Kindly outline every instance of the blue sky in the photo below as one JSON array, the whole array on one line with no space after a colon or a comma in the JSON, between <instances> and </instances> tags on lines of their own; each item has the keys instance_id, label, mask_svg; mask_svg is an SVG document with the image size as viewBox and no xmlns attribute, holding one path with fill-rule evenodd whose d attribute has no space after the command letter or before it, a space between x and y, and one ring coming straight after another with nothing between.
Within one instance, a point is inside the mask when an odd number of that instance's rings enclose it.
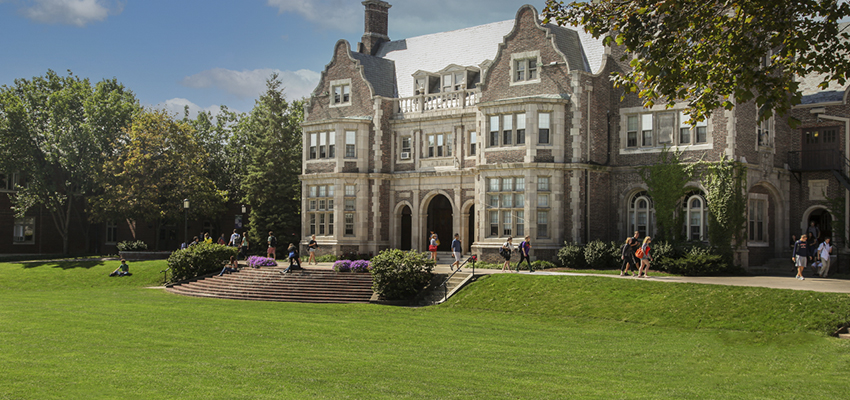
<instances>
[{"instance_id":1,"label":"blue sky","mask_svg":"<svg viewBox=\"0 0 850 400\"><path fill-rule=\"evenodd\" d=\"M142 104L182 113L183 106L189 104L193 111L205 109L215 112L221 104L242 112L249 111L264 86L264 80L274 71L280 73L289 99L306 96L313 90L337 40L346 39L355 47L363 32L363 7L359 0L258 0L244 1L200 0L0 0L0 37L4 38L0 61L0 85L12 85L15 79L45 75L48 68L64 74L66 70L95 81L114 77L133 91ZM390 0L389 37L394 40L511 19L526 1L504 0ZM541 11L544 1L529 2Z\"/></svg>"}]
</instances>

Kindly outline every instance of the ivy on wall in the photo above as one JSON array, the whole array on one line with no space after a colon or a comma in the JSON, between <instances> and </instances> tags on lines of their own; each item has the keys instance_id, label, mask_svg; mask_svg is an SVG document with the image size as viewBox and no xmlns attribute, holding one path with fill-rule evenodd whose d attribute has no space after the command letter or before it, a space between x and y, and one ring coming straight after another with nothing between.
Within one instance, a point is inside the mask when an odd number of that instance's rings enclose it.
<instances>
[{"instance_id":1,"label":"ivy on wall","mask_svg":"<svg viewBox=\"0 0 850 400\"><path fill-rule=\"evenodd\" d=\"M707 163L701 181L706 190L706 200L709 212L708 225L708 235L710 243L723 255L731 258L733 250L746 243L746 205L745 186L747 169L744 164L724 157L718 162Z\"/></svg>"},{"instance_id":2,"label":"ivy on wall","mask_svg":"<svg viewBox=\"0 0 850 400\"><path fill-rule=\"evenodd\" d=\"M695 170L700 164L700 162L686 164L682 160L682 151L672 151L665 146L661 152L657 163L638 168L639 175L647 186L647 194L653 199L657 228L657 238L669 241L678 241L681 237L681 227L684 222L681 210L681 201L684 195L693 189L685 186L693 178Z\"/></svg>"}]
</instances>

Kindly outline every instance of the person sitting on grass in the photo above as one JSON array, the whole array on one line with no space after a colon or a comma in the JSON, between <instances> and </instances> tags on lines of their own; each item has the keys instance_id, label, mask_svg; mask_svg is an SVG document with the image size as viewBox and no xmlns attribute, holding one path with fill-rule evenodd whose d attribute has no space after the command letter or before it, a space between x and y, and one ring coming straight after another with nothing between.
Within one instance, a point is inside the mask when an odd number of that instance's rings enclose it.
<instances>
[{"instance_id":1,"label":"person sitting on grass","mask_svg":"<svg viewBox=\"0 0 850 400\"><path fill-rule=\"evenodd\" d=\"M119 267L115 270L108 276L129 276L133 275L129 272L129 267L125 259L121 259L121 263Z\"/></svg>"},{"instance_id":2,"label":"person sitting on grass","mask_svg":"<svg viewBox=\"0 0 850 400\"><path fill-rule=\"evenodd\" d=\"M225 273L236 272L238 271L238 263L235 257L236 256L231 256L229 261L222 270L219 276L223 276Z\"/></svg>"}]
</instances>

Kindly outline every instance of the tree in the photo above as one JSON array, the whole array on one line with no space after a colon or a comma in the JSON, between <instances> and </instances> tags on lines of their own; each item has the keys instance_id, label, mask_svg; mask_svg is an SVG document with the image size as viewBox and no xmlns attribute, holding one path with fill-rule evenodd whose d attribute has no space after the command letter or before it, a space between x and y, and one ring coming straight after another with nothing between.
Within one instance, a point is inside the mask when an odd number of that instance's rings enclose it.
<instances>
[{"instance_id":1,"label":"tree","mask_svg":"<svg viewBox=\"0 0 850 400\"><path fill-rule=\"evenodd\" d=\"M237 198L240 189L238 176L239 172L238 164L239 158L234 152L242 153L245 149L233 146L234 126L238 124L244 114L231 111L223 104L218 113L214 115L208 111L200 111L195 119L188 119L188 107L184 116L183 121L193 127L195 131L195 136L200 145L204 148L208 157L205 162L205 167L218 190L227 191L231 198Z\"/></svg>"},{"instance_id":2,"label":"tree","mask_svg":"<svg viewBox=\"0 0 850 400\"><path fill-rule=\"evenodd\" d=\"M302 148L300 124L303 120L303 101L288 103L284 98L282 84L277 75L273 74L267 81L267 90L256 102L255 106L246 118L239 122L237 135L241 135L247 157L247 166L241 185L246 203L251 207L249 221L249 235L256 241L264 240L268 231L273 230L286 234L300 232L301 220L300 216L301 192L299 177L301 170Z\"/></svg>"},{"instance_id":3,"label":"tree","mask_svg":"<svg viewBox=\"0 0 850 400\"><path fill-rule=\"evenodd\" d=\"M121 129L128 125L139 104L132 93L114 79L101 81L92 87L88 79L81 79L69 71L68 76L60 76L50 69L45 76L15 80L14 86L0 86L0 167L7 172L19 171L25 175L26 184L10 196L16 216L21 217L34 207L43 206L50 214L63 242L63 253L68 254L69 227L74 219L79 223L88 243L88 221L82 214L88 198L99 190L97 172L105 160L113 151L113 145Z\"/></svg>"},{"instance_id":4,"label":"tree","mask_svg":"<svg viewBox=\"0 0 850 400\"><path fill-rule=\"evenodd\" d=\"M659 102L671 106L678 101L687 101L692 121L702 121L720 106L731 111L735 102L744 103L754 99L763 120L774 113L784 115L801 100L801 91L795 77L820 73L822 89L832 80L844 85L850 75L850 30L839 31L839 21L850 15L850 2L837 0L749 0L733 1L660 0L605 0L565 3L555 0L548 0L544 12L546 22L553 20L560 25L582 26L596 38L603 36L605 45L617 44L626 50L621 60L629 60L629 71L613 73L614 85L623 87L626 93L637 93L647 107Z\"/></svg>"},{"instance_id":5,"label":"tree","mask_svg":"<svg viewBox=\"0 0 850 400\"><path fill-rule=\"evenodd\" d=\"M647 193L652 199L655 211L656 220L658 227L658 239L663 239L669 241L675 241L679 239L682 225L681 201L683 197L691 189L686 186L694 175L694 170L700 163L684 164L681 159L682 151L676 152L664 147L661 152L657 163L650 165L639 167L638 171L640 176L647 186Z\"/></svg>"},{"instance_id":6,"label":"tree","mask_svg":"<svg viewBox=\"0 0 850 400\"><path fill-rule=\"evenodd\" d=\"M183 215L182 200L188 198L192 206L190 211L196 216L211 216L223 210L227 194L216 189L205 168L208 155L195 137L195 132L188 124L175 120L164 111L154 110L137 113L131 126L123 132L115 153L103 166L100 176L105 191L92 199L92 208L98 220L122 218L154 222L158 224L179 221Z\"/></svg>"}]
</instances>

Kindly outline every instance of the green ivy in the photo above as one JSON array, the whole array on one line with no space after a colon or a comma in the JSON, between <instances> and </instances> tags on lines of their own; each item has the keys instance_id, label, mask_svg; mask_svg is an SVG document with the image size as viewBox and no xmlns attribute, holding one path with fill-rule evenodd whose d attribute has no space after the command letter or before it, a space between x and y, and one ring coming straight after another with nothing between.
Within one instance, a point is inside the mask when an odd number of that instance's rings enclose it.
<instances>
[{"instance_id":1,"label":"green ivy","mask_svg":"<svg viewBox=\"0 0 850 400\"><path fill-rule=\"evenodd\" d=\"M835 245L842 245L847 243L845 224L845 217L846 219L845 205L846 199L842 194L835 198L827 196L824 192L828 209L835 219L832 223L832 237L833 235L832 244Z\"/></svg>"},{"instance_id":2,"label":"green ivy","mask_svg":"<svg viewBox=\"0 0 850 400\"><path fill-rule=\"evenodd\" d=\"M747 222L746 215L745 181L747 173L746 165L736 162L724 156L719 162L707 163L702 179L703 185L706 189L706 201L709 212L708 225L708 234L710 243L717 248L718 252L731 262L732 252L740 245L746 243L745 231Z\"/></svg>"},{"instance_id":3,"label":"green ivy","mask_svg":"<svg viewBox=\"0 0 850 400\"><path fill-rule=\"evenodd\" d=\"M657 239L662 239L670 241L678 241L681 236L681 227L684 222L681 210L681 201L684 195L691 190L686 185L693 178L695 169L699 166L700 162L686 164L682 162L682 151L672 151L665 146L660 153L658 163L639 167L638 172L647 186L647 193L652 198L657 226Z\"/></svg>"}]
</instances>

